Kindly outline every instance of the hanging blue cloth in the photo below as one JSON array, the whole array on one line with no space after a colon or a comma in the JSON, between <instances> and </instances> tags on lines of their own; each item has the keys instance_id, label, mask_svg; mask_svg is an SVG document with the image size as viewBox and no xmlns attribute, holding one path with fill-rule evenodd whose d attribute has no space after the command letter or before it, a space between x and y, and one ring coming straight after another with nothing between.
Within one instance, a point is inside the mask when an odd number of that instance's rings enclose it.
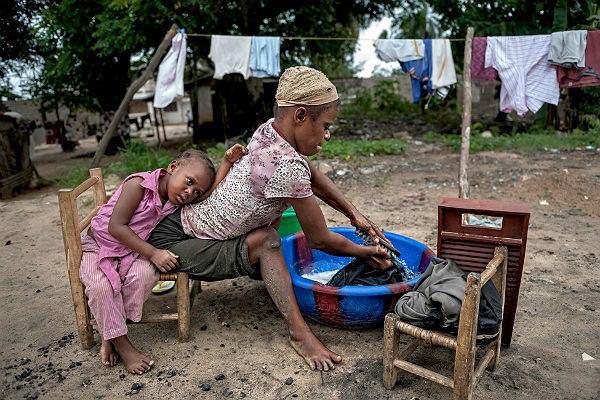
<instances>
[{"instance_id":1,"label":"hanging blue cloth","mask_svg":"<svg viewBox=\"0 0 600 400\"><path fill-rule=\"evenodd\" d=\"M425 54L423 58L419 59L400 63L403 71L411 76L411 80L413 103L419 103L420 99L428 94L432 94L433 92L431 81L432 63L431 64L432 54L432 44L431 39L424 39Z\"/></svg>"},{"instance_id":2,"label":"hanging blue cloth","mask_svg":"<svg viewBox=\"0 0 600 400\"><path fill-rule=\"evenodd\" d=\"M280 47L281 41L280 37L259 37L253 36L251 42L250 59L249 66L251 71L250 76L259 78L268 77L278 77L280 73Z\"/></svg>"}]
</instances>

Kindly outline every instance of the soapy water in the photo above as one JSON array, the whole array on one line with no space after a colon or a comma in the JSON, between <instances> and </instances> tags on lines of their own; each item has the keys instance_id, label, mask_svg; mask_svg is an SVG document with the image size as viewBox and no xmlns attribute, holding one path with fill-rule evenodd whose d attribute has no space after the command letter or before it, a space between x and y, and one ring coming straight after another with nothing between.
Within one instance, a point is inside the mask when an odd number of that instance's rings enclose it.
<instances>
[{"instance_id":1,"label":"soapy water","mask_svg":"<svg viewBox=\"0 0 600 400\"><path fill-rule=\"evenodd\" d=\"M318 282L322 284L326 285L331 279L339 270L332 270L328 271L316 272L311 272L305 275L302 275L302 277L310 280Z\"/></svg>"},{"instance_id":2,"label":"soapy water","mask_svg":"<svg viewBox=\"0 0 600 400\"><path fill-rule=\"evenodd\" d=\"M330 259L328 260L323 260L311 263L296 269L300 270L310 271L301 275L301 277L326 285L336 273L346 265L347 261L344 259L336 263ZM410 280L416 276L416 273L408 267L405 260L392 256L394 264L393 268L400 268L403 270L406 281Z\"/></svg>"},{"instance_id":3,"label":"soapy water","mask_svg":"<svg viewBox=\"0 0 600 400\"><path fill-rule=\"evenodd\" d=\"M405 277L405 280L408 281L415 277L416 273L409 268L406 263L406 261L397 257L392 255L392 259L394 267L397 268L401 268Z\"/></svg>"}]
</instances>

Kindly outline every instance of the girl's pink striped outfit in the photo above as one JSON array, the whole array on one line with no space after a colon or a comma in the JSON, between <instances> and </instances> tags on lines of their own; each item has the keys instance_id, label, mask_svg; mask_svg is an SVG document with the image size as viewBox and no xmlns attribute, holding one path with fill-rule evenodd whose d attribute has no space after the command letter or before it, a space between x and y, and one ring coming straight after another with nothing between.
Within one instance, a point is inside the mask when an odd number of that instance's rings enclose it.
<instances>
[{"instance_id":1,"label":"girl's pink striped outfit","mask_svg":"<svg viewBox=\"0 0 600 400\"><path fill-rule=\"evenodd\" d=\"M85 291L90 309L96 320L103 339L108 340L127 334L126 320L140 322L144 302L158 279L158 271L151 263L117 241L108 231L108 225L115 205L122 191L122 184L107 203L101 207L98 213L92 220L93 237L86 235L82 238L82 248L83 252L80 270L80 278L85 287ZM168 172L164 168L149 172L136 173L124 179L126 181L136 176L142 178L141 186L145 188L144 196L134 212L128 226L143 240L147 240L154 227L166 216L175 211L176 206L168 201L163 205L159 197L158 188L159 178Z\"/></svg>"}]
</instances>

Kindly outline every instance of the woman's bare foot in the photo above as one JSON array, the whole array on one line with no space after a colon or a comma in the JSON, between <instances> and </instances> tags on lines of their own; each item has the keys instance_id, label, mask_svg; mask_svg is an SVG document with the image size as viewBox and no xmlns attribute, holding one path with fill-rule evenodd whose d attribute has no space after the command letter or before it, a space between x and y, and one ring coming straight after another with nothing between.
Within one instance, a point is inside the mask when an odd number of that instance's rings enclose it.
<instances>
[{"instance_id":1,"label":"woman's bare foot","mask_svg":"<svg viewBox=\"0 0 600 400\"><path fill-rule=\"evenodd\" d=\"M310 330L303 334L294 336L291 334L289 339L291 345L298 354L302 357L312 370L327 371L335 369L335 364L342 362L342 357L326 348Z\"/></svg>"},{"instance_id":2,"label":"woman's bare foot","mask_svg":"<svg viewBox=\"0 0 600 400\"><path fill-rule=\"evenodd\" d=\"M135 348L126 335L115 338L111 339L111 343L115 346L116 350L122 359L127 370L132 374L142 374L149 371L154 363L152 359Z\"/></svg>"},{"instance_id":3,"label":"woman's bare foot","mask_svg":"<svg viewBox=\"0 0 600 400\"><path fill-rule=\"evenodd\" d=\"M100 349L100 353L101 361L103 365L111 367L116 365L120 358L113 345L110 341L102 340Z\"/></svg>"}]
</instances>

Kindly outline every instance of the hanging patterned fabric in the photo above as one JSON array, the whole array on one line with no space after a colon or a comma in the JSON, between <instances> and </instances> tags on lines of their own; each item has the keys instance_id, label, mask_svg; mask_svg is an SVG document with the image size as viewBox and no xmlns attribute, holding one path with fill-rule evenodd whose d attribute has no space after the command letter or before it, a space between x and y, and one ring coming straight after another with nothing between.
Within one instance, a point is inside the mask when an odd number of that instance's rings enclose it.
<instances>
[{"instance_id":1,"label":"hanging patterned fabric","mask_svg":"<svg viewBox=\"0 0 600 400\"><path fill-rule=\"evenodd\" d=\"M587 31L585 55L585 68L573 68L569 69L561 67L557 67L557 74L560 87L575 87L600 86L600 30Z\"/></svg>"},{"instance_id":2,"label":"hanging patterned fabric","mask_svg":"<svg viewBox=\"0 0 600 400\"><path fill-rule=\"evenodd\" d=\"M487 37L474 37L472 44L471 78L474 80L497 80L497 73L495 69L491 67L485 68L484 64L485 62L485 56L487 45Z\"/></svg>"}]
</instances>

